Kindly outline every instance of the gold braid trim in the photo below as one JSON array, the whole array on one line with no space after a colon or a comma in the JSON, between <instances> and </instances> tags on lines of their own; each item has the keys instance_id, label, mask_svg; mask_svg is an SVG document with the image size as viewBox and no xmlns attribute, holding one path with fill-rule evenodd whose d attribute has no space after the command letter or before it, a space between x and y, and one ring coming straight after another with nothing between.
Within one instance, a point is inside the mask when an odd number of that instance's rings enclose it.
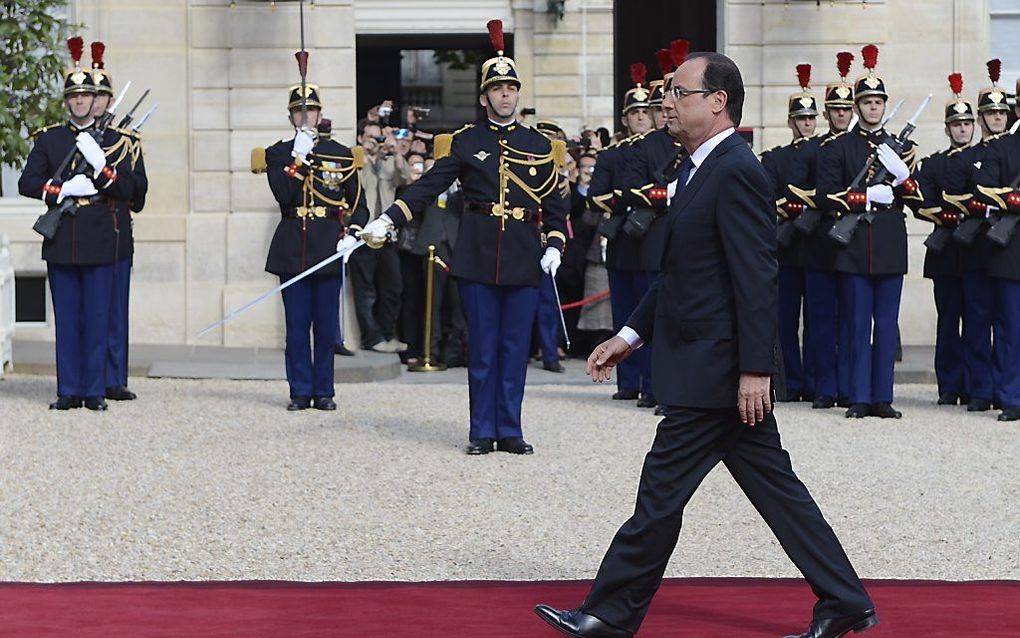
<instances>
[{"instance_id":1,"label":"gold braid trim","mask_svg":"<svg viewBox=\"0 0 1020 638\"><path fill-rule=\"evenodd\" d=\"M961 195L953 195L943 191L942 196L944 201L948 202L951 205L959 210L964 215L969 215L970 213L966 204L973 196L972 194L968 193Z\"/></svg>"},{"instance_id":2,"label":"gold braid trim","mask_svg":"<svg viewBox=\"0 0 1020 638\"><path fill-rule=\"evenodd\" d=\"M814 198L816 194L816 189L807 190L805 189L801 189L791 184L787 186L787 187L791 192L802 200L810 208L817 208L814 201Z\"/></svg>"},{"instance_id":3,"label":"gold braid trim","mask_svg":"<svg viewBox=\"0 0 1020 638\"><path fill-rule=\"evenodd\" d=\"M938 207L931 207L927 208L921 208L917 210L917 214L925 219L931 221L937 225L941 226L942 222L939 216L941 209Z\"/></svg>"},{"instance_id":4,"label":"gold braid trim","mask_svg":"<svg viewBox=\"0 0 1020 638\"><path fill-rule=\"evenodd\" d=\"M614 197L614 193L607 193L605 194L591 197L591 201L595 202L598 207L602 209L605 214L612 214L612 208L606 203Z\"/></svg>"},{"instance_id":5,"label":"gold braid trim","mask_svg":"<svg viewBox=\"0 0 1020 638\"><path fill-rule=\"evenodd\" d=\"M1002 196L1007 195L1013 191L1013 189L1009 187L988 187L979 185L977 188L983 194L996 202L999 208L1005 211L1009 208Z\"/></svg>"},{"instance_id":6,"label":"gold braid trim","mask_svg":"<svg viewBox=\"0 0 1020 638\"><path fill-rule=\"evenodd\" d=\"M846 214L850 212L850 207L848 203L845 198L849 191L849 189L847 189L838 193L830 194L826 197L831 200L840 204Z\"/></svg>"}]
</instances>

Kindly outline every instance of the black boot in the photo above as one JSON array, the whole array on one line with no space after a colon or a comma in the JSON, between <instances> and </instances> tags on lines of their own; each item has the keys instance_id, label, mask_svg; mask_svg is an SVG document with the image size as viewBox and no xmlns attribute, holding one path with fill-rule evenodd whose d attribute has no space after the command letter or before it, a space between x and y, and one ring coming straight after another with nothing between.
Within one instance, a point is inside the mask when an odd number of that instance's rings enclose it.
<instances>
[{"instance_id":1,"label":"black boot","mask_svg":"<svg viewBox=\"0 0 1020 638\"><path fill-rule=\"evenodd\" d=\"M1012 408L1008 408L1002 411L998 417L997 420L1001 422L1013 421L1020 420L1020 407L1014 407Z\"/></svg>"},{"instance_id":2,"label":"black boot","mask_svg":"<svg viewBox=\"0 0 1020 638\"><path fill-rule=\"evenodd\" d=\"M313 407L318 410L333 411L337 409L337 406L332 397L316 397L313 401Z\"/></svg>"},{"instance_id":3,"label":"black boot","mask_svg":"<svg viewBox=\"0 0 1020 638\"><path fill-rule=\"evenodd\" d=\"M836 398L829 396L819 396L814 399L812 406L813 409L828 409L834 407L836 404Z\"/></svg>"},{"instance_id":4,"label":"black boot","mask_svg":"<svg viewBox=\"0 0 1020 638\"><path fill-rule=\"evenodd\" d=\"M134 400L138 397L136 394L128 389L124 386L117 386L113 387L109 387L105 389L105 398L116 401L125 401Z\"/></svg>"},{"instance_id":5,"label":"black boot","mask_svg":"<svg viewBox=\"0 0 1020 638\"><path fill-rule=\"evenodd\" d=\"M103 397L85 397L83 401L86 408L95 411L105 411L109 408Z\"/></svg>"},{"instance_id":6,"label":"black boot","mask_svg":"<svg viewBox=\"0 0 1020 638\"><path fill-rule=\"evenodd\" d=\"M80 397L68 396L59 396L57 400L49 405L49 410L68 410L82 407L83 403L82 399Z\"/></svg>"},{"instance_id":7,"label":"black boot","mask_svg":"<svg viewBox=\"0 0 1020 638\"><path fill-rule=\"evenodd\" d=\"M654 395L647 393L640 396L636 404L638 408L654 408L658 405Z\"/></svg>"},{"instance_id":8,"label":"black boot","mask_svg":"<svg viewBox=\"0 0 1020 638\"><path fill-rule=\"evenodd\" d=\"M891 403L876 403L871 406L870 411L870 415L882 418L893 418L898 419L902 417L902 413L892 407Z\"/></svg>"},{"instance_id":9,"label":"black boot","mask_svg":"<svg viewBox=\"0 0 1020 638\"><path fill-rule=\"evenodd\" d=\"M960 402L960 397L957 393L948 392L941 394L937 401L937 405L956 405Z\"/></svg>"},{"instance_id":10,"label":"black boot","mask_svg":"<svg viewBox=\"0 0 1020 638\"><path fill-rule=\"evenodd\" d=\"M867 404L859 403L853 403L847 410L845 414L845 418L863 418L869 415L869 407Z\"/></svg>"},{"instance_id":11,"label":"black boot","mask_svg":"<svg viewBox=\"0 0 1020 638\"><path fill-rule=\"evenodd\" d=\"M981 412L990 410L992 406L990 401L986 399L976 398L972 398L967 405L967 412Z\"/></svg>"},{"instance_id":12,"label":"black boot","mask_svg":"<svg viewBox=\"0 0 1020 638\"><path fill-rule=\"evenodd\" d=\"M308 397L292 397L290 402L287 407L287 411L298 411L308 409L311 405L311 399Z\"/></svg>"}]
</instances>

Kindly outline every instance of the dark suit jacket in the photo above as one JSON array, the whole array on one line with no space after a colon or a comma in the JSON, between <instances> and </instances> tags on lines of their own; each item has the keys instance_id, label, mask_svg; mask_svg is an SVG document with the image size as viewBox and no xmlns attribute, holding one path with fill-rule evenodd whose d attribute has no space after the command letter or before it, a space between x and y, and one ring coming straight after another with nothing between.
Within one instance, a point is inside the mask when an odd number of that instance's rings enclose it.
<instances>
[{"instance_id":1,"label":"dark suit jacket","mask_svg":"<svg viewBox=\"0 0 1020 638\"><path fill-rule=\"evenodd\" d=\"M658 279L627 322L652 348L654 394L661 405L701 408L734 408L740 372L778 373L777 316L777 256L774 196L764 168L740 135L732 133L711 152L682 191L672 201L667 222L669 235Z\"/></svg>"}]
</instances>

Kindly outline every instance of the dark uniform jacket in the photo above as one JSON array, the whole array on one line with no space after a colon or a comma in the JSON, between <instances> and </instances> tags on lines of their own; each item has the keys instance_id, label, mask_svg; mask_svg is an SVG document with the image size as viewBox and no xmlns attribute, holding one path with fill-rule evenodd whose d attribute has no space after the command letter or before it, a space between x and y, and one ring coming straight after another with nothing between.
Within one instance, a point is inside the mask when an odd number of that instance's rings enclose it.
<instances>
[{"instance_id":1,"label":"dark uniform jacket","mask_svg":"<svg viewBox=\"0 0 1020 638\"><path fill-rule=\"evenodd\" d=\"M140 135L136 132L122 129L113 129L121 134L122 146L116 149L111 148L107 149L107 156L114 156L115 152L119 158L118 165L122 161L132 169L134 189L129 200L119 200L116 211L119 232L118 259L123 259L132 256L134 251L132 212L140 212L144 207L147 195L148 181L142 151Z\"/></svg>"},{"instance_id":2,"label":"dark uniform jacket","mask_svg":"<svg viewBox=\"0 0 1020 638\"><path fill-rule=\"evenodd\" d=\"M345 223L359 228L368 222L368 213L362 195L358 169L350 149L332 139L320 139L304 163L299 166L292 155L293 143L293 139L279 142L266 149L266 170L270 186L280 208L281 217L272 239L265 270L281 276L297 274L335 253L337 242L345 235ZM341 259L315 273L319 275L340 276Z\"/></svg>"},{"instance_id":3,"label":"dark uniform jacket","mask_svg":"<svg viewBox=\"0 0 1020 638\"><path fill-rule=\"evenodd\" d=\"M776 147L763 151L760 157L762 165L768 175L775 199L775 208L777 215L777 226L781 227L786 224L792 224L797 212L786 210L790 207L787 202L787 187L791 181L790 171L792 166L792 158L797 152L797 148L805 142L805 138L800 138L787 145ZM778 262L780 266L792 268L803 268L803 237L795 233L791 242L788 246L777 245L778 253Z\"/></svg>"},{"instance_id":4,"label":"dark uniform jacket","mask_svg":"<svg viewBox=\"0 0 1020 638\"><path fill-rule=\"evenodd\" d=\"M903 209L905 204L920 205L921 197L915 181L909 179L894 190L894 201L891 206L873 208L874 217L870 223L862 222L858 225L849 245L844 247L834 242L836 248L835 267L838 272L863 275L901 275L907 273L907 234ZM864 179L856 190L849 191L851 183L878 146L889 138L884 129L868 132L855 125L847 134L836 137L821 155L819 161L815 202L836 217L867 212L864 197L868 181ZM904 155L909 169L912 163L916 148L911 141ZM877 159L872 167L876 170L882 167Z\"/></svg>"},{"instance_id":5,"label":"dark uniform jacket","mask_svg":"<svg viewBox=\"0 0 1020 638\"><path fill-rule=\"evenodd\" d=\"M994 252L995 245L985 236L989 226L989 206L974 195L977 190L977 175L989 145L1005 134L984 137L978 144L960 149L955 149L948 156L949 166L947 170L944 186L943 197L945 204L960 214L983 221L975 240L970 247L959 242L957 247L961 270L965 272L982 271L987 270L988 256Z\"/></svg>"},{"instance_id":6,"label":"dark uniform jacket","mask_svg":"<svg viewBox=\"0 0 1020 638\"><path fill-rule=\"evenodd\" d=\"M933 223L936 229L941 228L951 230L958 226L960 221L956 212L947 208L944 204L942 196L946 182L947 174L950 168L950 153L959 149L937 151L920 162L913 176L918 185L923 197L923 202L915 209L914 216L919 219ZM950 237L950 241L946 242L944 250L940 254L930 248L926 249L923 271L923 276L927 278L957 276L961 275L960 248Z\"/></svg>"},{"instance_id":7,"label":"dark uniform jacket","mask_svg":"<svg viewBox=\"0 0 1020 638\"><path fill-rule=\"evenodd\" d=\"M48 262L67 265L93 265L114 263L118 258L120 221L117 214L118 202L129 202L135 190L134 174L128 161L113 162L117 158L108 151L108 171L96 177L90 165L83 167L86 175L93 181L99 193L88 199L91 203L79 206L74 215L64 215L54 238L43 242L42 258ZM50 127L39 133L19 181L19 192L25 196L43 200L49 206L56 206L61 184L72 177L85 160L78 154L61 176L54 175L64 158L75 149L79 129L69 122ZM123 136L115 130L106 129L101 145L105 149L124 147Z\"/></svg>"},{"instance_id":8,"label":"dark uniform jacket","mask_svg":"<svg viewBox=\"0 0 1020 638\"><path fill-rule=\"evenodd\" d=\"M624 203L635 209L650 208L656 212L656 216L639 243L639 269L643 271L657 271L664 251L666 238L665 219L667 212L668 180L674 178L675 169L687 154L681 145L664 128L655 130L635 141L632 145L628 160L623 167L623 181L622 198Z\"/></svg>"},{"instance_id":9,"label":"dark uniform jacket","mask_svg":"<svg viewBox=\"0 0 1020 638\"><path fill-rule=\"evenodd\" d=\"M627 138L607 147L599 153L588 195L592 210L599 210L610 225L614 224L618 229L613 237L607 239L606 249L605 266L613 270L636 271L641 269L640 241L621 230L630 209L623 199L626 168L632 153L631 139Z\"/></svg>"},{"instance_id":10,"label":"dark uniform jacket","mask_svg":"<svg viewBox=\"0 0 1020 638\"><path fill-rule=\"evenodd\" d=\"M655 340L652 352L654 394L661 405L732 409L741 372L773 374L778 373L776 224L772 188L761 164L740 135L733 133L716 146L694 173L689 182L672 200L666 223L669 235L658 279L626 323L648 344Z\"/></svg>"},{"instance_id":11,"label":"dark uniform jacket","mask_svg":"<svg viewBox=\"0 0 1020 638\"><path fill-rule=\"evenodd\" d=\"M493 285L539 286L543 277L540 262L547 245L562 250L566 241L566 219L567 201L563 194L559 166L553 155L550 141L539 132L515 123L501 127L486 119L463 128L453 135L449 155L437 159L433 167L411 186L384 212L398 227L404 225L431 203L456 180L460 180L464 204L451 263L451 274L462 279Z\"/></svg>"},{"instance_id":12,"label":"dark uniform jacket","mask_svg":"<svg viewBox=\"0 0 1020 638\"><path fill-rule=\"evenodd\" d=\"M830 131L824 134L805 139L794 147L787 160L786 178L787 182L782 192L777 192L777 197L785 198L784 208L792 221L807 209L825 210L817 205L816 185L819 159L833 140L843 134ZM808 235L799 237L801 265L807 270L819 272L833 272L835 267L836 243L827 235L835 220L830 214L823 214L813 232Z\"/></svg>"},{"instance_id":13,"label":"dark uniform jacket","mask_svg":"<svg viewBox=\"0 0 1020 638\"><path fill-rule=\"evenodd\" d=\"M1020 174L1020 135L1005 135L988 145L976 175L977 185L975 196L980 202L996 207L1000 210L992 212L993 222L1003 215L1020 215L1020 198L1013 183ZM988 274L993 277L1012 280L1020 280L1020 232L1014 232L1006 246L1002 247L990 241L985 244L989 247L988 259Z\"/></svg>"}]
</instances>

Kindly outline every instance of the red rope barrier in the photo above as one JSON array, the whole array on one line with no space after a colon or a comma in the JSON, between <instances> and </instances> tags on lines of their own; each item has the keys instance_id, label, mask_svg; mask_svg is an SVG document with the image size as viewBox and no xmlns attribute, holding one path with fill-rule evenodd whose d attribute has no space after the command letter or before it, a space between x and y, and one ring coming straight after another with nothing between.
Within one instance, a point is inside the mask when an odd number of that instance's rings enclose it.
<instances>
[{"instance_id":1,"label":"red rope barrier","mask_svg":"<svg viewBox=\"0 0 1020 638\"><path fill-rule=\"evenodd\" d=\"M610 291L607 289L597 294L578 301L561 305L561 310L568 310L604 300L610 296Z\"/></svg>"}]
</instances>

